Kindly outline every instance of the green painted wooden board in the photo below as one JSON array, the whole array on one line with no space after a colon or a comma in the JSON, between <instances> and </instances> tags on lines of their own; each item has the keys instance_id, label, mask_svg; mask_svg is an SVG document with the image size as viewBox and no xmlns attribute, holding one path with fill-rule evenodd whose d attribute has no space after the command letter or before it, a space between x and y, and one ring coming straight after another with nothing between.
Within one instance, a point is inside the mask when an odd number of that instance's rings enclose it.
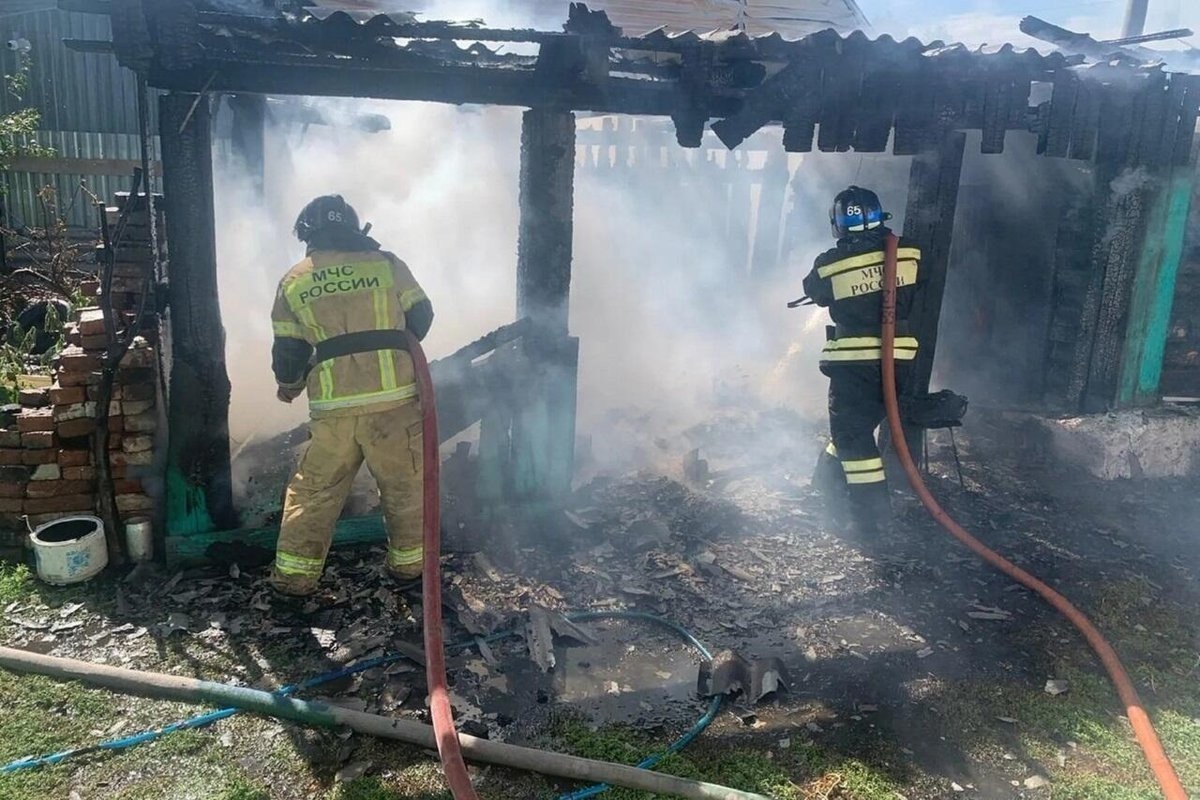
<instances>
[{"instance_id":1,"label":"green painted wooden board","mask_svg":"<svg viewBox=\"0 0 1200 800\"><path fill-rule=\"evenodd\" d=\"M1135 278L1130 307L1117 401L1120 407L1152 404L1158 400L1164 353L1175 292L1176 279L1182 256L1193 190L1194 170L1176 170L1160 193L1147 223L1145 239Z\"/></svg>"},{"instance_id":2,"label":"green painted wooden board","mask_svg":"<svg viewBox=\"0 0 1200 800\"><path fill-rule=\"evenodd\" d=\"M172 536L166 538L166 557L169 562L210 560L213 556L208 552L212 546L224 544L228 545L260 548L274 552L279 527L216 532L198 532L183 536ZM333 541L335 546L360 543L381 542L386 538L381 515L371 515L344 519L337 522Z\"/></svg>"}]
</instances>

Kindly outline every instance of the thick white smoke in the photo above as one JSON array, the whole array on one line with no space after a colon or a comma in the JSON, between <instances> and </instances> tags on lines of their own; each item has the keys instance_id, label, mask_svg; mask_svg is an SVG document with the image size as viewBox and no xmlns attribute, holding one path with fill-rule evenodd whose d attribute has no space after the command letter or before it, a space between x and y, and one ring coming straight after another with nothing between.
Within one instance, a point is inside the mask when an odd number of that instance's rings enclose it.
<instances>
[{"instance_id":1,"label":"thick white smoke","mask_svg":"<svg viewBox=\"0 0 1200 800\"><path fill-rule=\"evenodd\" d=\"M617 181L577 167L571 331L581 339L579 429L610 448L604 456L618 460L626 442L612 431L614 409L642 415L665 436L708 417L719 402L789 407L822 424L826 382L816 369L826 315L818 310L789 311L784 304L802 294L801 281L816 254L831 244L825 215L832 195L852 182L876 186L901 223L909 159L849 154L791 156L783 267L766 279L746 274L748 241L732 243L711 198L681 190L679 183L647 181L635 171ZM303 125L278 112L267 130L266 195L256 203L240 166L218 157L216 178L220 288L233 393L230 424L235 449L300 425L307 416L303 401L289 406L276 402L270 366L270 309L279 277L304 254L291 232L296 213L315 195L339 192L352 204L383 246L407 261L433 301L437 316L426 346L435 359L514 319L521 110L414 103L310 99L332 125ZM497 19L494 4L458 2L446 17L466 18L487 13L489 24L557 27L561 21L531 19L517 10ZM356 114L386 115L392 128L371 134L354 126ZM427 7L424 17L444 16Z\"/></svg>"}]
</instances>

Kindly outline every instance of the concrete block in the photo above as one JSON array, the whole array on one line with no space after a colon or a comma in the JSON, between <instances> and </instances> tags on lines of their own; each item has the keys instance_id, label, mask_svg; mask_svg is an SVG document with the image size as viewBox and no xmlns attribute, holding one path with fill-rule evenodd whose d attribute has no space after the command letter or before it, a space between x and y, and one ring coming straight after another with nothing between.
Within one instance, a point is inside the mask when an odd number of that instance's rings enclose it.
<instances>
[{"instance_id":1,"label":"concrete block","mask_svg":"<svg viewBox=\"0 0 1200 800\"><path fill-rule=\"evenodd\" d=\"M81 309L79 313L79 329L81 334L88 335L104 334L105 330L104 320L102 310L97 307Z\"/></svg>"},{"instance_id":2,"label":"concrete block","mask_svg":"<svg viewBox=\"0 0 1200 800\"><path fill-rule=\"evenodd\" d=\"M37 466L32 472L31 477L31 481L56 481L60 480L62 476L61 469L57 464L45 464Z\"/></svg>"},{"instance_id":3,"label":"concrete block","mask_svg":"<svg viewBox=\"0 0 1200 800\"><path fill-rule=\"evenodd\" d=\"M97 407L95 402L83 402L70 405L62 406L56 406L53 411L54 420L59 423L96 416Z\"/></svg>"},{"instance_id":4,"label":"concrete block","mask_svg":"<svg viewBox=\"0 0 1200 800\"><path fill-rule=\"evenodd\" d=\"M1047 435L1048 452L1059 462L1081 469L1103 480L1180 477L1200 474L1200 413L1180 408L1165 407L1161 409L1127 411L1065 419L1042 419L1038 422Z\"/></svg>"},{"instance_id":5,"label":"concrete block","mask_svg":"<svg viewBox=\"0 0 1200 800\"><path fill-rule=\"evenodd\" d=\"M149 435L134 435L130 436L125 436L122 445L122 449L127 453L142 452L152 450L154 441L153 436Z\"/></svg>"},{"instance_id":6,"label":"concrete block","mask_svg":"<svg viewBox=\"0 0 1200 800\"><path fill-rule=\"evenodd\" d=\"M31 449L53 448L58 444L54 432L38 431L22 434L21 437L22 448Z\"/></svg>"}]
</instances>

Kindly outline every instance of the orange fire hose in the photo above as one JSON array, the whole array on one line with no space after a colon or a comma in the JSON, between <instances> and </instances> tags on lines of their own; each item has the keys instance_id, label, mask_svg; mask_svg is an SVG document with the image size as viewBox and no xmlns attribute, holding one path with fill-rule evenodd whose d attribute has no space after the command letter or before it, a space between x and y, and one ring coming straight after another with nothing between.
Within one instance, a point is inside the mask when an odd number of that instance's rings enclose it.
<instances>
[{"instance_id":1,"label":"orange fire hose","mask_svg":"<svg viewBox=\"0 0 1200 800\"><path fill-rule=\"evenodd\" d=\"M1090 620L1057 591L989 548L965 530L941 508L926 486L908 448L900 416L896 388L894 353L896 314L897 236L889 234L886 241L883 287L882 339L882 377L884 398L892 441L912 487L931 516L955 538L992 566L1039 595L1064 616L1078 629L1101 660L1123 704L1137 740L1166 800L1187 800L1188 796L1118 655Z\"/></svg>"},{"instance_id":2,"label":"orange fire hose","mask_svg":"<svg viewBox=\"0 0 1200 800\"><path fill-rule=\"evenodd\" d=\"M423 490L423 634L431 716L439 755L454 800L479 800L470 780L460 747L448 694L443 633L440 557L440 468L438 426L433 384L426 357L417 338L408 332L409 347L421 404L424 469Z\"/></svg>"}]
</instances>

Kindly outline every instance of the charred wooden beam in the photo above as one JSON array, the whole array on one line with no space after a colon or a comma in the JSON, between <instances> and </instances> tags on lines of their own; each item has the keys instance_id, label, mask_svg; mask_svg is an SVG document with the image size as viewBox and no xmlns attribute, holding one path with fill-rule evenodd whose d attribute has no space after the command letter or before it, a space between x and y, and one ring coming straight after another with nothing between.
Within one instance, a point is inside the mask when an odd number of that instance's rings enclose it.
<instances>
[{"instance_id":1,"label":"charred wooden beam","mask_svg":"<svg viewBox=\"0 0 1200 800\"><path fill-rule=\"evenodd\" d=\"M920 346L910 382L910 391L915 394L928 392L936 351L938 328L945 289L966 137L962 132L949 132L943 139L939 148L918 154L911 164L909 194L905 218L904 235L917 243L922 251L921 269L923 274L923 286L916 299L910 318L910 324Z\"/></svg>"},{"instance_id":2,"label":"charred wooden beam","mask_svg":"<svg viewBox=\"0 0 1200 800\"><path fill-rule=\"evenodd\" d=\"M160 130L164 176L164 207L169 243L168 289L171 366L168 416L170 436L166 474L168 530L171 535L187 535L233 527L236 523L232 494L228 424L230 386L225 363L225 342L218 299L212 175L211 115L208 96L171 93L160 99Z\"/></svg>"},{"instance_id":3,"label":"charred wooden beam","mask_svg":"<svg viewBox=\"0 0 1200 800\"><path fill-rule=\"evenodd\" d=\"M567 325L572 253L574 160L575 156L575 118L572 112L553 109L533 109L523 113L519 190L520 225L518 243L517 296L517 315L530 317L538 327L565 333Z\"/></svg>"},{"instance_id":4,"label":"charred wooden beam","mask_svg":"<svg viewBox=\"0 0 1200 800\"><path fill-rule=\"evenodd\" d=\"M673 81L651 81L613 76L598 84L580 80L565 86L548 85L531 70L486 69L475 66L446 66L424 70L382 70L336 58L317 63L310 59L268 64L246 64L230 55L230 59L214 59L187 69L150 71L149 78L151 85L168 90L195 91L203 86L213 92L340 97L353 97L447 103L542 107L549 105L577 110L638 115L674 115L685 107L679 84ZM709 112L701 119L728 114L740 107L738 99L730 97L714 97Z\"/></svg>"}]
</instances>

